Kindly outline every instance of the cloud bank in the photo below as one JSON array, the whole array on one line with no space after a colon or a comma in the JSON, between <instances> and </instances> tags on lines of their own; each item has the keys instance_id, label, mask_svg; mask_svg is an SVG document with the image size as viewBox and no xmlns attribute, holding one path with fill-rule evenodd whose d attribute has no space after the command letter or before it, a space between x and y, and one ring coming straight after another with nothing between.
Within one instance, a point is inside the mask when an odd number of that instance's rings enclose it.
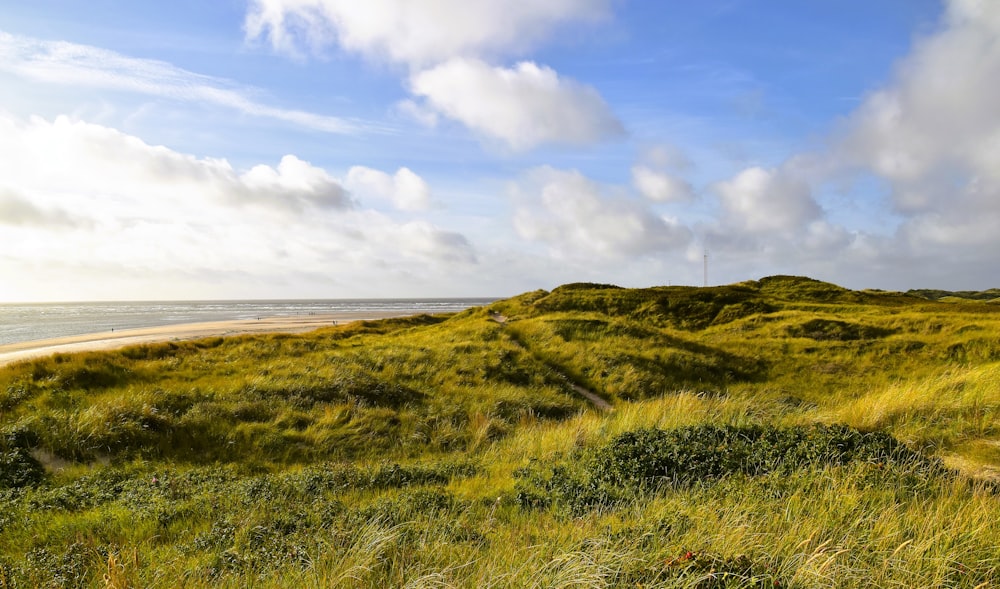
<instances>
[{"instance_id":1,"label":"cloud bank","mask_svg":"<svg viewBox=\"0 0 1000 589\"><path fill-rule=\"evenodd\" d=\"M419 219L398 222L353 200L342 182L318 166L288 154L276 165L260 164L241 172L222 159L199 158L147 143L114 129L61 117L51 121L35 117L27 122L0 115L0 241L8 245L0 262L5 272L21 267L22 282L80 280L97 295L121 298L113 289L134 278L158 273L183 277L238 274L247 283L284 276L309 276L312 282L330 287L341 276L363 276L368 268L406 267L432 281L448 268L477 263L474 247L462 234ZM413 197L407 190L430 190L419 176L401 169L394 185L404 196ZM69 297L85 295L84 288ZM366 168L374 176L385 173ZM28 259L33 269L25 275Z\"/></svg>"}]
</instances>

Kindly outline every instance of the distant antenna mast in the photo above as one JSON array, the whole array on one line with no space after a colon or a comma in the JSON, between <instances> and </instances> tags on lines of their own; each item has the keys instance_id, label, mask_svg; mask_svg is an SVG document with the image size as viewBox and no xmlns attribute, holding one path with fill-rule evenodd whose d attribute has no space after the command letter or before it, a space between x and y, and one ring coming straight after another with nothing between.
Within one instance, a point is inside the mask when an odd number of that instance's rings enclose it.
<instances>
[{"instance_id":1,"label":"distant antenna mast","mask_svg":"<svg viewBox=\"0 0 1000 589\"><path fill-rule=\"evenodd\" d=\"M707 287L708 285L708 253L706 248L703 259L704 282L704 286Z\"/></svg>"}]
</instances>

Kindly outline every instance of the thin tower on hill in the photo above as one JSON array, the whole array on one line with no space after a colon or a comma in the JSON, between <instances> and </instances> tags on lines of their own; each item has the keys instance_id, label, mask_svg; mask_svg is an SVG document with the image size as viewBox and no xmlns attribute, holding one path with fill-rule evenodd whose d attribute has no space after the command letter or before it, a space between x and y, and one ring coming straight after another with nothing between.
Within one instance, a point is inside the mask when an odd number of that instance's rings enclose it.
<instances>
[{"instance_id":1,"label":"thin tower on hill","mask_svg":"<svg viewBox=\"0 0 1000 589\"><path fill-rule=\"evenodd\" d=\"M707 249L704 252L703 263L704 283L704 287L708 287L708 254Z\"/></svg>"}]
</instances>

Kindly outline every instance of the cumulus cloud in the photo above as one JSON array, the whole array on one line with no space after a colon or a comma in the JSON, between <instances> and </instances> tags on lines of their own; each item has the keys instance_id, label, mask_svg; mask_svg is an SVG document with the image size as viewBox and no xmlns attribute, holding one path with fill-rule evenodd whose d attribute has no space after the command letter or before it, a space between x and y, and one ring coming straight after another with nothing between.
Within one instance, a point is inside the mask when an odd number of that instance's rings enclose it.
<instances>
[{"instance_id":1,"label":"cumulus cloud","mask_svg":"<svg viewBox=\"0 0 1000 589\"><path fill-rule=\"evenodd\" d=\"M633 184L640 194L651 200L661 202L680 202L690 200L694 197L694 192L692 187L688 182L665 171L657 170L644 165L635 165L631 171Z\"/></svg>"},{"instance_id":2,"label":"cumulus cloud","mask_svg":"<svg viewBox=\"0 0 1000 589\"><path fill-rule=\"evenodd\" d=\"M675 146L663 144L645 146L641 151L638 163L631 168L632 184L641 195L650 200L658 202L681 202L693 200L695 196L693 187L680 175L692 167L690 160Z\"/></svg>"},{"instance_id":3,"label":"cumulus cloud","mask_svg":"<svg viewBox=\"0 0 1000 589\"><path fill-rule=\"evenodd\" d=\"M512 187L512 195L516 204L514 219L515 227L522 238L547 243L557 254L575 258L595 256L605 259L645 255L682 248L691 238L691 232L675 220L656 215L634 200L614 192L574 170L569 171L543 167L530 171L523 180Z\"/></svg>"},{"instance_id":4,"label":"cumulus cloud","mask_svg":"<svg viewBox=\"0 0 1000 589\"><path fill-rule=\"evenodd\" d=\"M821 217L822 211L812 196L809 184L783 169L767 169L752 167L742 171L730 180L717 183L714 188L721 201L723 212L723 224L750 233L787 232L794 231Z\"/></svg>"},{"instance_id":5,"label":"cumulus cloud","mask_svg":"<svg viewBox=\"0 0 1000 589\"><path fill-rule=\"evenodd\" d=\"M372 58L419 66L442 62L457 55L478 57L520 53L539 43L555 28L564 23L596 21L607 16L610 0L547 0L543 2L510 2L502 0L365 0L251 0L244 26L249 40L264 39L276 50L299 56L305 51L316 52L335 44L346 50Z\"/></svg>"},{"instance_id":6,"label":"cumulus cloud","mask_svg":"<svg viewBox=\"0 0 1000 589\"><path fill-rule=\"evenodd\" d=\"M39 82L131 92L179 101L216 105L252 116L272 119L319 131L334 133L355 133L372 126L366 123L292 109L283 109L262 104L252 98L259 90L239 86L229 81L188 71L162 61L130 57L101 48L62 41L49 41L14 35L0 31L0 70Z\"/></svg>"},{"instance_id":7,"label":"cumulus cloud","mask_svg":"<svg viewBox=\"0 0 1000 589\"><path fill-rule=\"evenodd\" d=\"M439 113L462 123L474 131L492 139L499 139L515 150L529 149L542 143L587 144L622 135L624 128L594 88L561 77L552 69L529 62L521 62L512 68L496 67L475 59L456 58L433 68L416 73L410 79L411 92L425 99L428 106Z\"/></svg>"},{"instance_id":8,"label":"cumulus cloud","mask_svg":"<svg viewBox=\"0 0 1000 589\"><path fill-rule=\"evenodd\" d=\"M354 193L364 197L368 195L390 200L397 209L415 211L429 209L431 200L431 193L429 185L421 177L405 167L399 168L393 176L385 172L363 166L353 166L348 172L345 182L346 186Z\"/></svg>"},{"instance_id":9,"label":"cumulus cloud","mask_svg":"<svg viewBox=\"0 0 1000 589\"><path fill-rule=\"evenodd\" d=\"M239 177L239 181L247 190L233 190L237 194L242 193L250 197L266 203L285 202L297 209L310 205L328 209L341 209L350 207L352 204L341 184L324 170L300 159L293 155L285 155L276 168L266 165L257 165Z\"/></svg>"},{"instance_id":10,"label":"cumulus cloud","mask_svg":"<svg viewBox=\"0 0 1000 589\"><path fill-rule=\"evenodd\" d=\"M910 54L898 65L893 81L870 95L848 121L837 152L842 165L859 168L886 180L891 189L891 201L897 213L904 217L903 238L914 245L922 239L941 245L952 244L959 246L970 240L1000 242L996 228L1000 213L1000 95L1000 3L981 0L951 0L948 4L942 29L916 42Z\"/></svg>"},{"instance_id":11,"label":"cumulus cloud","mask_svg":"<svg viewBox=\"0 0 1000 589\"><path fill-rule=\"evenodd\" d=\"M463 235L421 220L402 223L352 202L342 183L323 169L290 154L275 165L261 164L244 171L236 170L225 160L196 157L147 143L116 130L63 117L50 121L39 118L24 121L0 116L0 241L8 245L0 259L0 269L24 276L25 285L34 280L66 285L85 277L94 294L80 292L73 296L156 297L157 293L115 291L113 285L148 285L150 276L161 275L202 285L206 275L235 276L232 287L289 278L333 285L342 275L363 276L372 268L407 267L418 273L428 268L438 268L413 278L413 283L439 278L448 266L475 264L475 249ZM404 173L397 175L401 192L413 191L415 180ZM237 296L239 291L229 290L212 296Z\"/></svg>"}]
</instances>

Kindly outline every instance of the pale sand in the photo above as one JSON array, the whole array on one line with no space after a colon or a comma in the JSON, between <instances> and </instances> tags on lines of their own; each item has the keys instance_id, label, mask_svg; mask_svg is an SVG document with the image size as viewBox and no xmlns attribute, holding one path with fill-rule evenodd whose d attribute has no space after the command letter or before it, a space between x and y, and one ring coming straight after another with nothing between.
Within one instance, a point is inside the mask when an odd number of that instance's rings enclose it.
<instances>
[{"instance_id":1,"label":"pale sand","mask_svg":"<svg viewBox=\"0 0 1000 589\"><path fill-rule=\"evenodd\" d=\"M276 317L256 319L194 323L145 328L127 329L0 345L0 366L23 360L62 353L117 349L131 345L147 343L183 341L213 337L268 333L302 333L325 327L360 320L368 320L413 315L413 312L376 312L366 311L316 315Z\"/></svg>"}]
</instances>

